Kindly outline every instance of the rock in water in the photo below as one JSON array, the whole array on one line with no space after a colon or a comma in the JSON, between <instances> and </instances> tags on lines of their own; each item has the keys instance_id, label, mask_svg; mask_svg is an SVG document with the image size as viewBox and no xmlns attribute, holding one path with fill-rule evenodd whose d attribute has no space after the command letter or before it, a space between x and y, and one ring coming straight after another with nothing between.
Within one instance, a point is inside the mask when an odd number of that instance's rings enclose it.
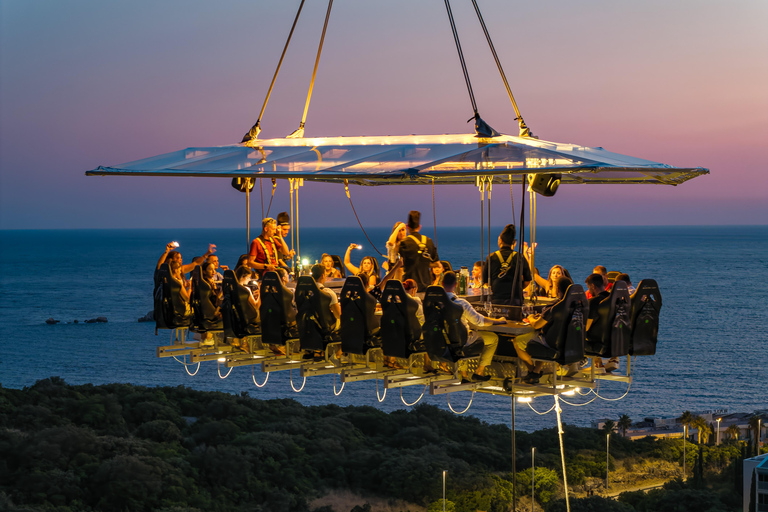
<instances>
[{"instance_id":1,"label":"rock in water","mask_svg":"<svg viewBox=\"0 0 768 512\"><path fill-rule=\"evenodd\" d=\"M47 324L52 325L56 324L60 322L59 320L55 320L54 318L50 317L44 322Z\"/></svg>"},{"instance_id":2,"label":"rock in water","mask_svg":"<svg viewBox=\"0 0 768 512\"><path fill-rule=\"evenodd\" d=\"M144 316L139 318L137 322L150 322L154 321L154 312L155 311L151 310Z\"/></svg>"}]
</instances>

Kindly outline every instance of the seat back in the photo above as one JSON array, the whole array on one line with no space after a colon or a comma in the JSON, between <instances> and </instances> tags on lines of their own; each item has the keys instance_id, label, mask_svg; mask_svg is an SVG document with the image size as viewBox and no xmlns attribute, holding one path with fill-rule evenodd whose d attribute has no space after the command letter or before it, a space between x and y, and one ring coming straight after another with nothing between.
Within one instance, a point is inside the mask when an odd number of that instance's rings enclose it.
<instances>
[{"instance_id":1,"label":"seat back","mask_svg":"<svg viewBox=\"0 0 768 512\"><path fill-rule=\"evenodd\" d=\"M375 344L373 339L378 327L375 314L376 300L367 290L361 278L356 276L350 276L346 280L341 292L340 301L341 310L340 327L339 331L343 352L349 352L362 355Z\"/></svg>"},{"instance_id":2,"label":"seat back","mask_svg":"<svg viewBox=\"0 0 768 512\"><path fill-rule=\"evenodd\" d=\"M392 357L407 358L411 353L424 350L419 342L422 332L422 328L417 317L418 305L417 301L407 294L400 281L391 279L385 285L381 298L382 312L380 332L382 343L382 350L385 356Z\"/></svg>"},{"instance_id":3,"label":"seat back","mask_svg":"<svg viewBox=\"0 0 768 512\"><path fill-rule=\"evenodd\" d=\"M333 267L340 271L341 278L345 278L346 277L345 272L345 267L339 255L330 255L333 261Z\"/></svg>"},{"instance_id":4,"label":"seat back","mask_svg":"<svg viewBox=\"0 0 768 512\"><path fill-rule=\"evenodd\" d=\"M270 271L264 273L261 283L260 292L261 303L260 308L260 315L262 338L263 343L281 345L291 338L296 338L298 334L295 329L296 319L296 312L293 302L293 292L285 286L276 272Z\"/></svg>"},{"instance_id":5,"label":"seat back","mask_svg":"<svg viewBox=\"0 0 768 512\"><path fill-rule=\"evenodd\" d=\"M192 314L187 308L185 303L181 297L181 284L172 278L168 264L164 264L155 272L154 313L157 328L172 329L183 327L189 327L192 321Z\"/></svg>"},{"instance_id":6,"label":"seat back","mask_svg":"<svg viewBox=\"0 0 768 512\"><path fill-rule=\"evenodd\" d=\"M446 260L440 260L440 263L444 270L445 271L454 271L450 262Z\"/></svg>"},{"instance_id":7,"label":"seat back","mask_svg":"<svg viewBox=\"0 0 768 512\"><path fill-rule=\"evenodd\" d=\"M314 279L310 276L302 276L298 278L295 294L295 300L298 312L296 317L301 347L304 350L324 350L331 338L336 321L333 314L330 310L331 298L325 293L320 290Z\"/></svg>"},{"instance_id":8,"label":"seat back","mask_svg":"<svg viewBox=\"0 0 768 512\"><path fill-rule=\"evenodd\" d=\"M651 279L647 279L640 281L635 292L631 297L630 314L631 337L629 351L629 355L655 355L656 349L660 310L662 306L662 297L656 281Z\"/></svg>"},{"instance_id":9,"label":"seat back","mask_svg":"<svg viewBox=\"0 0 768 512\"><path fill-rule=\"evenodd\" d=\"M464 310L461 306L449 299L443 287L439 286L431 286L427 288L423 302L425 321L423 328L424 343L430 358L442 361L453 362L457 359L456 352L466 343L468 336L468 330L461 321Z\"/></svg>"},{"instance_id":10,"label":"seat back","mask_svg":"<svg viewBox=\"0 0 768 512\"><path fill-rule=\"evenodd\" d=\"M223 292L223 302L221 307L225 336L230 337L241 338L259 333L258 314L248 305L249 291L244 287L238 283L235 273L231 270L226 270L223 275L223 280L222 284Z\"/></svg>"},{"instance_id":11,"label":"seat back","mask_svg":"<svg viewBox=\"0 0 768 512\"><path fill-rule=\"evenodd\" d=\"M593 322L587 333L585 351L588 355L604 357L615 357L626 356L629 352L630 334L630 298L626 282L617 280L612 288L609 296L598 304L598 316Z\"/></svg>"},{"instance_id":12,"label":"seat back","mask_svg":"<svg viewBox=\"0 0 768 512\"><path fill-rule=\"evenodd\" d=\"M193 313L193 327L198 331L221 330L223 327L222 317L216 318L216 307L211 298L215 293L211 285L203 278L201 265L194 267L191 273L192 277L192 289L191 302Z\"/></svg>"},{"instance_id":13,"label":"seat back","mask_svg":"<svg viewBox=\"0 0 768 512\"><path fill-rule=\"evenodd\" d=\"M555 350L552 360L561 365L565 365L579 361L584 358L585 332L585 324L589 309L588 301L582 286L577 284L572 284L568 288L563 298L552 306L552 317L543 330L543 336L548 346Z\"/></svg>"}]
</instances>

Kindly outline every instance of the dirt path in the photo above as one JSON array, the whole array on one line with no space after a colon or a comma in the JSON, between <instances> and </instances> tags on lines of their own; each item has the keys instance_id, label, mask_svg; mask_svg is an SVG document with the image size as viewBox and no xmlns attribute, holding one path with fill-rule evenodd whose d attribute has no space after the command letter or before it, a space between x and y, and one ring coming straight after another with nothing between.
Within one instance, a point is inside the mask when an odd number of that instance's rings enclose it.
<instances>
[{"instance_id":1,"label":"dirt path","mask_svg":"<svg viewBox=\"0 0 768 512\"><path fill-rule=\"evenodd\" d=\"M605 496L614 498L623 492L645 491L653 489L662 487L666 482L666 480L661 480L659 481L647 482L642 485L636 486L627 487L620 489L609 489L608 493L602 495Z\"/></svg>"}]
</instances>

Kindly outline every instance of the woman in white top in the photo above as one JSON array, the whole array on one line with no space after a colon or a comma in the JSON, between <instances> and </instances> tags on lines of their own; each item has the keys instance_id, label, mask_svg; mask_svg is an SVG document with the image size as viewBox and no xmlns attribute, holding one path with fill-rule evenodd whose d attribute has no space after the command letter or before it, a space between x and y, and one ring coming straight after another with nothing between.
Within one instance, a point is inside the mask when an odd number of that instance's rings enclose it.
<instances>
[{"instance_id":1,"label":"woman in white top","mask_svg":"<svg viewBox=\"0 0 768 512\"><path fill-rule=\"evenodd\" d=\"M391 235L386 243L387 257L387 261L383 264L383 268L388 271L393 268L395 263L399 258L399 246L401 242L407 238L407 229L405 223L401 222L397 222L394 226ZM403 274L402 266L391 279L402 280Z\"/></svg>"}]
</instances>

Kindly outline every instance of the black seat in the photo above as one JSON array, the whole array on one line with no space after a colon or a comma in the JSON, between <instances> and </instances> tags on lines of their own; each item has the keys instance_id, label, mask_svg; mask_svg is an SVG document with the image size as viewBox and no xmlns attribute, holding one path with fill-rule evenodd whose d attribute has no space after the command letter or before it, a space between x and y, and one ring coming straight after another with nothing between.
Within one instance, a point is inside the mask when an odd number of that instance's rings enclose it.
<instances>
[{"instance_id":1,"label":"black seat","mask_svg":"<svg viewBox=\"0 0 768 512\"><path fill-rule=\"evenodd\" d=\"M626 282L618 280L611 289L610 295L598 304L598 316L593 322L586 334L585 353L590 356L609 357L607 358L624 356L629 353L630 334L630 298Z\"/></svg>"},{"instance_id":2,"label":"black seat","mask_svg":"<svg viewBox=\"0 0 768 512\"><path fill-rule=\"evenodd\" d=\"M350 276L346 280L341 292L340 300L341 312L339 333L342 345L342 351L363 355L370 348L379 344L375 336L378 332L378 322L375 314L376 300L367 290L361 278L354 276Z\"/></svg>"},{"instance_id":3,"label":"black seat","mask_svg":"<svg viewBox=\"0 0 768 512\"><path fill-rule=\"evenodd\" d=\"M445 260L441 260L440 263L444 270L445 271L454 271L450 262Z\"/></svg>"},{"instance_id":4,"label":"black seat","mask_svg":"<svg viewBox=\"0 0 768 512\"><path fill-rule=\"evenodd\" d=\"M333 261L333 264L334 268L338 269L342 278L346 278L345 271L345 267L339 255L330 255Z\"/></svg>"},{"instance_id":5,"label":"black seat","mask_svg":"<svg viewBox=\"0 0 768 512\"><path fill-rule=\"evenodd\" d=\"M287 340L298 338L298 332L296 328L296 312L293 302L293 292L285 286L276 272L270 271L263 274L260 290L260 296L261 300L260 313L262 340L265 344L284 345Z\"/></svg>"},{"instance_id":6,"label":"black seat","mask_svg":"<svg viewBox=\"0 0 768 512\"><path fill-rule=\"evenodd\" d=\"M156 329L174 329L178 328L189 327L192 321L192 313L187 308L185 303L181 297L181 284L171 277L169 265L164 263L155 271L154 278L155 287L154 294L154 318L156 322Z\"/></svg>"},{"instance_id":7,"label":"black seat","mask_svg":"<svg viewBox=\"0 0 768 512\"><path fill-rule=\"evenodd\" d=\"M193 320L192 325L194 330L200 332L204 332L223 329L223 323L221 315L216 315L216 306L211 300L214 293L213 289L209 283L202 277L202 266L198 265L192 271L192 292L191 301L193 313Z\"/></svg>"},{"instance_id":8,"label":"black seat","mask_svg":"<svg viewBox=\"0 0 768 512\"><path fill-rule=\"evenodd\" d=\"M478 353L466 353L462 349L468 338L468 330L461 321L463 313L463 308L449 299L443 287L439 286L431 286L427 288L423 302L425 321L423 328L424 343L430 359L452 363L463 357L478 356L483 345L480 341L472 344L472 348Z\"/></svg>"},{"instance_id":9,"label":"black seat","mask_svg":"<svg viewBox=\"0 0 768 512\"><path fill-rule=\"evenodd\" d=\"M324 350L327 344L334 340L336 319L330 309L331 299L326 293L321 292L315 280L310 276L302 276L298 279L295 294L295 300L297 308L297 324L299 332L299 337L302 350L313 350L317 351Z\"/></svg>"},{"instance_id":10,"label":"black seat","mask_svg":"<svg viewBox=\"0 0 768 512\"><path fill-rule=\"evenodd\" d=\"M423 351L423 345L419 343L422 333L422 328L417 316L418 302L405 292L401 282L397 280L389 280L385 285L381 298L382 312L380 331L380 335L382 342L382 350L385 356L391 357L406 358L414 352Z\"/></svg>"},{"instance_id":11,"label":"black seat","mask_svg":"<svg viewBox=\"0 0 768 512\"><path fill-rule=\"evenodd\" d=\"M528 343L526 350L533 359L553 361L561 365L566 365L582 360L584 356L585 332L585 323L589 310L589 304L582 286L577 284L572 284L568 288L564 297L552 306L552 318L542 330L542 334L548 346L532 341Z\"/></svg>"},{"instance_id":12,"label":"black seat","mask_svg":"<svg viewBox=\"0 0 768 512\"><path fill-rule=\"evenodd\" d=\"M651 279L641 280L631 298L630 315L631 337L629 349L629 355L655 355L656 349L660 310L662 306L662 297L656 281Z\"/></svg>"},{"instance_id":13,"label":"black seat","mask_svg":"<svg viewBox=\"0 0 768 512\"><path fill-rule=\"evenodd\" d=\"M222 289L223 291L223 300L221 308L223 320L224 331L227 338L242 338L254 335L259 334L260 330L257 313L248 305L249 291L239 284L235 274L233 270L226 270L223 275Z\"/></svg>"}]
</instances>

